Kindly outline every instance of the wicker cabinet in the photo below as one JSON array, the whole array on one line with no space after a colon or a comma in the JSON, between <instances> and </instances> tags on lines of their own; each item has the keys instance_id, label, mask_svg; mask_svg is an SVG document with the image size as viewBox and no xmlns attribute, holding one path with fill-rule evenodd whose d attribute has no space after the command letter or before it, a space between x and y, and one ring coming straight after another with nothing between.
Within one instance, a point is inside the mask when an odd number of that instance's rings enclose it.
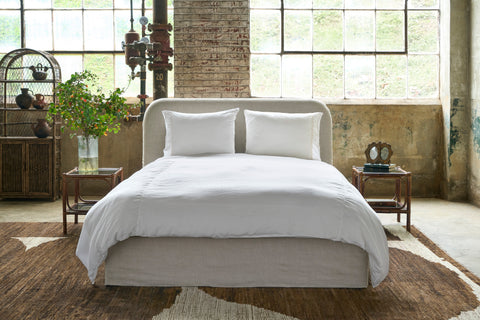
<instances>
[{"instance_id":1,"label":"wicker cabinet","mask_svg":"<svg viewBox=\"0 0 480 320\"><path fill-rule=\"evenodd\" d=\"M45 52L28 49L19 49L6 54L0 62L0 92L1 96L0 107L0 198L44 198L53 200L59 197L61 180L60 165L60 132L58 122L51 123L51 134L44 138L39 138L34 135L32 126L36 125L38 119L45 119L49 104L55 100L55 89L62 79L59 65L53 56ZM30 108L22 109L17 106L15 99L21 92L21 88L28 88L33 94L41 94L45 105L43 109ZM34 76L33 72L39 72Z\"/></svg>"}]
</instances>

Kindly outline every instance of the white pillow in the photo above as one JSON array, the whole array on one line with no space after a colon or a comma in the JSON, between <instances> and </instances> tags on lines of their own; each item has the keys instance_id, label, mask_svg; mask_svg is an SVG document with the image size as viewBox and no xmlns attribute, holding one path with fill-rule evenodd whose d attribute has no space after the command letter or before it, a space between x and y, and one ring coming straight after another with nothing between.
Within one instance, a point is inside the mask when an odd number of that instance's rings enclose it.
<instances>
[{"instance_id":1,"label":"white pillow","mask_svg":"<svg viewBox=\"0 0 480 320\"><path fill-rule=\"evenodd\" d=\"M311 113L290 113L264 112L245 110L246 130L246 153L253 154L296 157L305 159L320 160L320 147L319 143L320 121L323 113L319 112Z\"/></svg>"},{"instance_id":2,"label":"white pillow","mask_svg":"<svg viewBox=\"0 0 480 320\"><path fill-rule=\"evenodd\" d=\"M192 155L210 153L235 153L235 121L239 108L210 113L183 113L166 110L162 111L165 121L166 132L165 143L164 156L185 155Z\"/></svg>"}]
</instances>

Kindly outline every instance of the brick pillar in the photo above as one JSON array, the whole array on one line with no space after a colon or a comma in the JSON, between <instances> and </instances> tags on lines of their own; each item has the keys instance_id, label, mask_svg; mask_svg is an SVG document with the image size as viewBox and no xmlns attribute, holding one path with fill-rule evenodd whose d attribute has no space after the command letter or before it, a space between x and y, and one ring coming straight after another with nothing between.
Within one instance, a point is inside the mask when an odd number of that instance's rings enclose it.
<instances>
[{"instance_id":1,"label":"brick pillar","mask_svg":"<svg viewBox=\"0 0 480 320\"><path fill-rule=\"evenodd\" d=\"M223 98L250 97L249 81L250 77L249 64L250 57L249 44L249 0L221 0L217 1L195 0L175 0L174 9L174 50L175 98Z\"/></svg>"}]
</instances>

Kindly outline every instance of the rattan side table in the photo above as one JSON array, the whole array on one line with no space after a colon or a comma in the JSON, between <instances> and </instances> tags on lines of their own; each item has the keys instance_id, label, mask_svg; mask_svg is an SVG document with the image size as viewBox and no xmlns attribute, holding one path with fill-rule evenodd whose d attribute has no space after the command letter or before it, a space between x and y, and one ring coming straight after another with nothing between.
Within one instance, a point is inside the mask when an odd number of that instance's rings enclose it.
<instances>
[{"instance_id":1,"label":"rattan side table","mask_svg":"<svg viewBox=\"0 0 480 320\"><path fill-rule=\"evenodd\" d=\"M366 181L376 179L389 179L395 181L395 190L393 199L389 200L379 199L366 199L369 205L378 213L397 213L397 222L401 222L401 214L406 214L406 228L410 233L411 217L411 183L412 176L411 172L405 171L400 167L396 167L393 171L387 172L364 172L362 167L353 166L352 171L352 183L365 198L365 187Z\"/></svg>"},{"instance_id":2,"label":"rattan side table","mask_svg":"<svg viewBox=\"0 0 480 320\"><path fill-rule=\"evenodd\" d=\"M67 234L67 215L74 215L75 217L74 223L78 224L78 215L86 215L88 211L98 200L87 200L81 197L80 182L87 180L98 180L105 181L108 185L110 190L123 180L123 168L99 168L98 172L91 174L80 174L77 167L67 172L62 174L63 186L62 184L63 190L62 202L63 208L63 230L64 234ZM68 190L68 186L70 182L74 182L74 202L70 204Z\"/></svg>"}]
</instances>

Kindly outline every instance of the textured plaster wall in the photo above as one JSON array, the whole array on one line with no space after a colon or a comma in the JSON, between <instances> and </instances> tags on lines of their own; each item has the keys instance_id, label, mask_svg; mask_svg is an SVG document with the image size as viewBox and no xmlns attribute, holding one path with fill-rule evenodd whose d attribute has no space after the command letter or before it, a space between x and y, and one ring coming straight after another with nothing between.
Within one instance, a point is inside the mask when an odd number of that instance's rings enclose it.
<instances>
[{"instance_id":1,"label":"textured plaster wall","mask_svg":"<svg viewBox=\"0 0 480 320\"><path fill-rule=\"evenodd\" d=\"M470 126L467 127L470 129L469 154L468 162L469 164L468 176L469 174L468 193L469 200L478 206L480 206L480 2L476 1L471 1L471 52L470 69L471 89L470 93L471 101L471 109Z\"/></svg>"},{"instance_id":2,"label":"textured plaster wall","mask_svg":"<svg viewBox=\"0 0 480 320\"><path fill-rule=\"evenodd\" d=\"M119 133L100 137L99 142L99 167L123 167L125 178L128 177L141 168L142 164L142 122L130 122L128 123L123 123ZM62 157L62 172L67 172L78 165L78 145L75 137L70 140L70 132L65 131L62 135L62 145L61 149ZM83 183L85 195L97 195L104 194L106 189L106 183L100 181L96 181L88 184Z\"/></svg>"},{"instance_id":3,"label":"textured plaster wall","mask_svg":"<svg viewBox=\"0 0 480 320\"><path fill-rule=\"evenodd\" d=\"M391 162L400 165L406 170L411 171L413 175L412 183L413 187L412 193L413 197L438 197L440 193L443 163L442 110L440 105L422 105L418 106L406 105L329 105L332 112L334 148L334 165L350 180L352 165L363 165L365 158L364 151L369 143L380 141L392 144L393 154ZM378 180L367 183L367 191L372 195L389 195L394 190L391 182L381 184Z\"/></svg>"},{"instance_id":4,"label":"textured plaster wall","mask_svg":"<svg viewBox=\"0 0 480 320\"><path fill-rule=\"evenodd\" d=\"M470 131L469 127L470 109L470 97L469 60L470 50L469 46L470 38L470 4L468 0L451 0L449 10L442 11L443 19L449 19L447 24L451 27L447 30L443 29L442 37L449 39L443 43L443 62L446 66L444 77L449 77L448 86L442 87L442 101L444 108L444 123L446 139L445 143L446 155L445 168L446 198L455 201L467 199L468 179L468 167L467 163Z\"/></svg>"}]
</instances>

